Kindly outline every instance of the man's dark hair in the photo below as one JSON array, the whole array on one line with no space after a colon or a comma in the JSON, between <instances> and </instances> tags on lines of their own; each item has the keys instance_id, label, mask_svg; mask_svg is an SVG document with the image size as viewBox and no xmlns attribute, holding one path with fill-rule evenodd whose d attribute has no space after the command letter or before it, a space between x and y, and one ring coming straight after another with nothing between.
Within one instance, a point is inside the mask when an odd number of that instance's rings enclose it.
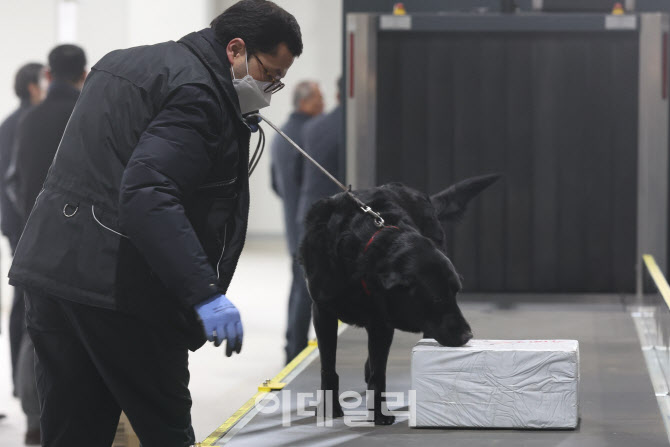
<instances>
[{"instance_id":1,"label":"man's dark hair","mask_svg":"<svg viewBox=\"0 0 670 447\"><path fill-rule=\"evenodd\" d=\"M283 42L294 57L300 56L303 49L302 38L300 28L294 16L271 1L263 0L242 0L230 7L212 21L211 26L219 39L226 46L233 38L241 38L245 42L249 55L259 52L275 54L278 45Z\"/></svg>"},{"instance_id":2,"label":"man's dark hair","mask_svg":"<svg viewBox=\"0 0 670 447\"><path fill-rule=\"evenodd\" d=\"M54 79L73 83L79 81L85 71L86 63L86 57L83 49L79 46L68 44L56 46L49 54L48 61L50 71Z\"/></svg>"},{"instance_id":3,"label":"man's dark hair","mask_svg":"<svg viewBox=\"0 0 670 447\"><path fill-rule=\"evenodd\" d=\"M30 100L30 92L28 88L29 84L39 84L39 79L44 66L39 63L29 63L22 66L17 72L15 78L14 88L16 95L22 100Z\"/></svg>"}]
</instances>

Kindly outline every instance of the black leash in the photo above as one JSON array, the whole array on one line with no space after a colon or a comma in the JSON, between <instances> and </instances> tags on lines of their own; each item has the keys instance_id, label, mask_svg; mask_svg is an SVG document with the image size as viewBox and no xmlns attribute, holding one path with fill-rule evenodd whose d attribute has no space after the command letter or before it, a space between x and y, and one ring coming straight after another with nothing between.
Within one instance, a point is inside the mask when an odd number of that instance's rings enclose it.
<instances>
[{"instance_id":1,"label":"black leash","mask_svg":"<svg viewBox=\"0 0 670 447\"><path fill-rule=\"evenodd\" d=\"M265 134L262 128L258 125L258 129L259 135L258 142L255 150L249 162L248 176L250 177L254 171L257 166L264 151L265 143Z\"/></svg>"},{"instance_id":2,"label":"black leash","mask_svg":"<svg viewBox=\"0 0 670 447\"><path fill-rule=\"evenodd\" d=\"M332 181L345 192L348 196L352 198L358 207L365 213L370 215L374 220L375 225L379 228L383 228L385 223L382 217L359 199L353 194L350 185L348 187L343 184L317 162L280 129L259 113L254 113L246 116L257 118L264 121L269 125L280 135L301 153L306 158L317 167ZM258 146L252 158L249 176L258 163L260 156L256 157L258 150ZM262 134L258 137L263 139L263 147L265 142L265 136L259 124L259 130ZM263 149L259 152L262 156Z\"/></svg>"}]
</instances>

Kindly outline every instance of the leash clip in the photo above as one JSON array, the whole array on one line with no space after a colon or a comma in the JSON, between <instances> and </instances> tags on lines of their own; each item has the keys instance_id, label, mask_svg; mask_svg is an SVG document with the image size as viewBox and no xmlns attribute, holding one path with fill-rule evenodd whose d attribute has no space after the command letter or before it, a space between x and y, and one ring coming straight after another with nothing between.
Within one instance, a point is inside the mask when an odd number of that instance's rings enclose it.
<instances>
[{"instance_id":1,"label":"leash clip","mask_svg":"<svg viewBox=\"0 0 670 447\"><path fill-rule=\"evenodd\" d=\"M384 219L380 216L380 214L374 211L368 206L366 205L367 206L362 206L360 207L363 212L369 214L374 217L374 221L375 225L379 228L383 227L385 223Z\"/></svg>"}]
</instances>

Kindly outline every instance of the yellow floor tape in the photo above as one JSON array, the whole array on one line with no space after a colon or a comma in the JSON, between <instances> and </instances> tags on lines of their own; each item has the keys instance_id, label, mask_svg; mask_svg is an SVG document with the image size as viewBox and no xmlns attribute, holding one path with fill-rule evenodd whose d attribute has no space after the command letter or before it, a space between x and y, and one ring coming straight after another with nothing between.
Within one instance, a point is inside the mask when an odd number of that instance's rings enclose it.
<instances>
[{"instance_id":1,"label":"yellow floor tape","mask_svg":"<svg viewBox=\"0 0 670 447\"><path fill-rule=\"evenodd\" d=\"M643 257L644 262L651 276L655 283L658 290L664 299L669 309L670 309L670 287L666 279L657 264L655 260L652 255L644 254Z\"/></svg>"},{"instance_id":2,"label":"yellow floor tape","mask_svg":"<svg viewBox=\"0 0 670 447\"><path fill-rule=\"evenodd\" d=\"M212 433L201 443L197 443L195 447L210 447L215 445L214 443L222 437L254 407L257 401L267 394L273 391L281 390L286 385L281 381L304 361L317 347L317 340L310 340L307 347L272 379L264 381L258 388L258 392L251 398L218 428Z\"/></svg>"}]
</instances>

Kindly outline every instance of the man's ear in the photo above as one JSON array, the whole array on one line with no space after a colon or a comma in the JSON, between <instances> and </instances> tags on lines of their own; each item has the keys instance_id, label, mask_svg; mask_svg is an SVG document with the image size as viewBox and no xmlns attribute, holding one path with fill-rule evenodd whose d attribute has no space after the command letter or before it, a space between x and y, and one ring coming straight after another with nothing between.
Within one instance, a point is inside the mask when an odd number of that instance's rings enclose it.
<instances>
[{"instance_id":1,"label":"man's ear","mask_svg":"<svg viewBox=\"0 0 670 447\"><path fill-rule=\"evenodd\" d=\"M438 218L442 223L462 220L467 207L467 203L482 191L502 177L502 174L491 174L466 179L453 185L442 191L430 197L430 199L437 212Z\"/></svg>"},{"instance_id":2,"label":"man's ear","mask_svg":"<svg viewBox=\"0 0 670 447\"><path fill-rule=\"evenodd\" d=\"M82 74L79 79L76 83L76 88L79 88L77 89L82 90L84 84L87 76L88 74L88 70L87 72L86 70L82 72Z\"/></svg>"},{"instance_id":3,"label":"man's ear","mask_svg":"<svg viewBox=\"0 0 670 447\"><path fill-rule=\"evenodd\" d=\"M402 285L409 285L409 280L405 277L397 272L392 271L388 272L379 273L377 276L380 283L385 290L388 290L394 287Z\"/></svg>"},{"instance_id":4,"label":"man's ear","mask_svg":"<svg viewBox=\"0 0 670 447\"><path fill-rule=\"evenodd\" d=\"M246 45L242 38L235 38L230 41L226 47L226 51L228 58L230 64L233 65L234 59L240 55L244 56L246 52Z\"/></svg>"},{"instance_id":5,"label":"man's ear","mask_svg":"<svg viewBox=\"0 0 670 447\"><path fill-rule=\"evenodd\" d=\"M43 97L43 93L38 83L29 83L27 86L29 92L30 100L31 104L34 105L38 104L42 99Z\"/></svg>"}]
</instances>

